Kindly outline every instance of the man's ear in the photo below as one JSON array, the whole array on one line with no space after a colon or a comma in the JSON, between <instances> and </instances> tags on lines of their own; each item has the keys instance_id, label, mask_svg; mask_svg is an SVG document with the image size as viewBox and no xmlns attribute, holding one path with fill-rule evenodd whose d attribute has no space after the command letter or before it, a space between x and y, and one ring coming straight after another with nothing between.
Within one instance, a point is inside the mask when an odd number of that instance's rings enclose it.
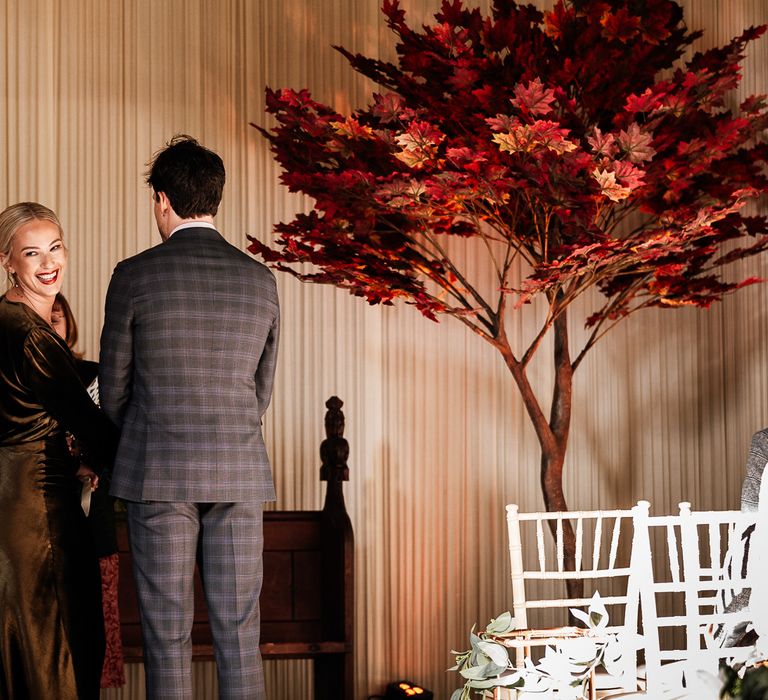
<instances>
[{"instance_id":1,"label":"man's ear","mask_svg":"<svg viewBox=\"0 0 768 700\"><path fill-rule=\"evenodd\" d=\"M172 209L170 202L167 196L164 192L156 192L155 194L158 203L162 211L166 211L168 209Z\"/></svg>"}]
</instances>

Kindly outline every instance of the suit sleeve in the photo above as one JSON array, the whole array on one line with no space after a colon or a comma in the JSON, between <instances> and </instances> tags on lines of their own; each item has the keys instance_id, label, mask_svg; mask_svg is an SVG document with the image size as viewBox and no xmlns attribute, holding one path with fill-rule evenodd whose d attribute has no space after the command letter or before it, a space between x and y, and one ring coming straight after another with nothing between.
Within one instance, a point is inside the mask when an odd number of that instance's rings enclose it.
<instances>
[{"instance_id":1,"label":"suit sleeve","mask_svg":"<svg viewBox=\"0 0 768 700\"><path fill-rule=\"evenodd\" d=\"M24 350L29 384L43 407L65 428L74 434L94 461L87 462L97 472L112 465L118 442L118 430L109 419L92 401L80 378L74 359L69 351L52 333L37 329L30 333L25 342Z\"/></svg>"},{"instance_id":2,"label":"suit sleeve","mask_svg":"<svg viewBox=\"0 0 768 700\"><path fill-rule=\"evenodd\" d=\"M757 511L761 481L768 457L768 430L763 430L755 433L752 438L746 468L746 475L742 486L741 503L741 510L745 512Z\"/></svg>"},{"instance_id":3,"label":"suit sleeve","mask_svg":"<svg viewBox=\"0 0 768 700\"><path fill-rule=\"evenodd\" d=\"M273 276L272 281L275 286L274 291L275 313L257 369L255 378L255 382L259 414L259 420L263 418L271 399L276 368L280 326L280 313L275 281Z\"/></svg>"},{"instance_id":4,"label":"suit sleeve","mask_svg":"<svg viewBox=\"0 0 768 700\"><path fill-rule=\"evenodd\" d=\"M125 267L118 265L115 269L108 288L105 305L105 318L100 341L99 372L99 386L101 407L118 427L122 426L125 411L131 396L133 373L133 309L130 277Z\"/></svg>"}]
</instances>

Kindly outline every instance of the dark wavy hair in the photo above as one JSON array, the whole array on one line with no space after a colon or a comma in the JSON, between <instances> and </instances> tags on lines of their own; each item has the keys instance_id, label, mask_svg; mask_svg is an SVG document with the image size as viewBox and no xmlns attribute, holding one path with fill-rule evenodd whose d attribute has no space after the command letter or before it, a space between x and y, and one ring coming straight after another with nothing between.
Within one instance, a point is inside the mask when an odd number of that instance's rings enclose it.
<instances>
[{"instance_id":1,"label":"dark wavy hair","mask_svg":"<svg viewBox=\"0 0 768 700\"><path fill-rule=\"evenodd\" d=\"M149 165L146 182L153 190L155 194L162 192L166 195L175 213L183 219L216 214L221 200L226 177L223 161L217 154L201 145L192 137L181 134L173 137L166 146L155 154Z\"/></svg>"},{"instance_id":2,"label":"dark wavy hair","mask_svg":"<svg viewBox=\"0 0 768 700\"><path fill-rule=\"evenodd\" d=\"M59 292L56 296L54 302L54 309L58 305L66 322L66 335L64 339L66 343L76 357L80 357L80 353L77 353L74 348L78 341L79 335L76 321L70 305L63 293Z\"/></svg>"}]
</instances>

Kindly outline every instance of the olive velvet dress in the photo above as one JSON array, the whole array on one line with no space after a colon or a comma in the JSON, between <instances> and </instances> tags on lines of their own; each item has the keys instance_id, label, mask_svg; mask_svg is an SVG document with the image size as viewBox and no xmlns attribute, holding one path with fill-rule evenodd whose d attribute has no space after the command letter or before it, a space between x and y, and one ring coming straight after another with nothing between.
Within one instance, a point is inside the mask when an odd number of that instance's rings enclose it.
<instances>
[{"instance_id":1,"label":"olive velvet dress","mask_svg":"<svg viewBox=\"0 0 768 700\"><path fill-rule=\"evenodd\" d=\"M64 431L72 431L89 457L83 460L97 472L111 462L117 442L117 429L94 405L80 380L72 353L47 323L26 305L0 298L0 700L97 700L104 653L104 635L99 564L80 503L81 485L75 474L79 463L69 454Z\"/></svg>"}]
</instances>

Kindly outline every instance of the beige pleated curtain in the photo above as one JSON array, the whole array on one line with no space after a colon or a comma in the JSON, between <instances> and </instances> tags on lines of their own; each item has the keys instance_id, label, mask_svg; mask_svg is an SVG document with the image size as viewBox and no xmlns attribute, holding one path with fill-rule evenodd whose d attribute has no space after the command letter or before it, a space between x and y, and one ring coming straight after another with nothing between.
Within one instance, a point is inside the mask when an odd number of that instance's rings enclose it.
<instances>
[{"instance_id":1,"label":"beige pleated curtain","mask_svg":"<svg viewBox=\"0 0 768 700\"><path fill-rule=\"evenodd\" d=\"M77 314L85 355L96 359L105 290L115 262L158 242L142 175L151 154L176 132L190 133L223 155L229 177L217 225L234 244L245 247L247 232L270 242L274 225L310 204L284 190L265 142L248 122L265 124L263 87L308 87L316 98L342 111L367 103L373 86L353 72L330 45L389 59L394 45L375 0L0 0L0 168L3 205L28 198L44 202L60 213L71 254L65 289ZM398 677L420 682L444 699L458 683L449 650L466 648L469 629L511 606L503 505L517 501L523 510L542 509L538 480L538 445L512 382L498 355L451 318L434 325L409 307L377 308L333 289L304 285L278 274L284 319L275 398L265 421L281 509L315 509L323 504L318 472L325 400L334 393L344 400L351 449L346 497L356 536L356 697L362 700ZM768 425L767 287L754 285L707 311L645 311L617 327L591 354L576 374L572 435L564 481L572 508L629 506L641 497L651 501L654 512L669 512L683 499L700 508L736 508L751 432ZM722 43L750 25L768 22L768 0L688 0L684 4L688 26L707 30L699 48ZM297 700L311 696L308 664L276 661L267 668L270 698ZM742 94L768 92L768 40L750 45ZM215 673L210 663L196 667L197 698L216 698ZM425 21L438 9L438 0L402 0L413 23ZM128 687L105 698L143 698L141 667L131 667ZM548 394L552 372L544 360L532 367L534 387ZM483 259L469 247L462 255L471 276L482 275ZM768 277L764 257L741 265L739 273ZM533 331L522 319L509 325L512 336L521 341ZM580 336L588 302L572 314L572 334ZM488 1L467 3L488 10Z\"/></svg>"}]
</instances>

